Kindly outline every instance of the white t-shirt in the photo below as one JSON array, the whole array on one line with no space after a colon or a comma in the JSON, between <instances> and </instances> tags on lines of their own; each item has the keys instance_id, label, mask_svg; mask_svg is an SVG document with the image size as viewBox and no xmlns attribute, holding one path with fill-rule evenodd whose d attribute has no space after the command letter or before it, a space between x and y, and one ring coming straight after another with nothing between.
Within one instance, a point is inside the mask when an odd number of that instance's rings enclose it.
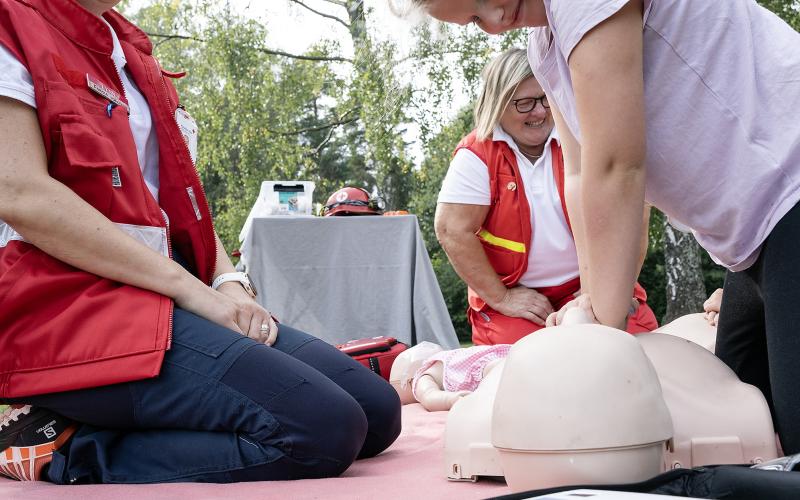
<instances>
[{"instance_id":1,"label":"white t-shirt","mask_svg":"<svg viewBox=\"0 0 800 500\"><path fill-rule=\"evenodd\" d=\"M550 141L558 141L554 130L545 145L543 155L533 164L521 153L513 139L498 125L493 132L492 140L506 142L514 152L518 163L526 196L531 207L532 240L529 244L528 266L519 283L524 286L534 288L560 285L578 276L579 272L575 244L566 221L552 170ZM452 160L439 193L438 202L478 205L491 205L491 199L489 174L487 165L468 149L460 149Z\"/></svg>"},{"instance_id":2,"label":"white t-shirt","mask_svg":"<svg viewBox=\"0 0 800 500\"><path fill-rule=\"evenodd\" d=\"M113 47L112 58L121 78L124 90L130 109L129 122L136 147L139 164L146 184L153 196L158 202L159 177L158 144L156 132L153 126L149 106L146 100L124 69L127 62L119 41L111 26L107 24L113 38ZM31 76L27 69L13 54L0 43L0 96L4 96L21 101L35 108L34 88Z\"/></svg>"},{"instance_id":3,"label":"white t-shirt","mask_svg":"<svg viewBox=\"0 0 800 500\"><path fill-rule=\"evenodd\" d=\"M646 200L667 214L673 221L690 227L700 244L722 264L736 271L746 269L757 259L760 247L778 221L800 200L800 123L796 114L800 107L800 35L776 16L751 0L645 0L643 29L645 110L647 154ZM629 0L543 0L550 26L532 29L527 53L536 78L561 112L577 141L582 140L567 60L573 49L587 32L620 10Z\"/></svg>"}]
</instances>

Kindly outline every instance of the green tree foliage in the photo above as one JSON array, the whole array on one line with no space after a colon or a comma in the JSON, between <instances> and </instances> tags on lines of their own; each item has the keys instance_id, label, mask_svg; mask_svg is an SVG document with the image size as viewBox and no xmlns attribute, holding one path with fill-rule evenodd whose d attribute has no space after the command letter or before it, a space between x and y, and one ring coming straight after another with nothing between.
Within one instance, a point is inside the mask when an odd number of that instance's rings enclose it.
<instances>
[{"instance_id":1,"label":"green tree foliage","mask_svg":"<svg viewBox=\"0 0 800 500\"><path fill-rule=\"evenodd\" d=\"M367 32L362 1L352 0L343 3L343 22L348 24L356 51L352 60L337 55L341 49L336 42L322 40L305 54L289 55L266 46L267 30L258 20L248 18L230 8L230 4L208 0L181 2L174 0L154 0L134 12L125 12L154 39L154 52L168 71L187 71L187 76L175 82L187 109L197 121L201 132L197 165L215 215L218 232L229 249L238 246L237 236L263 180L313 180L316 184L315 201L324 203L331 192L345 185L360 186L384 196L391 207L403 208L408 205L413 165L406 155L407 145L402 141L403 125L409 121L405 113L411 90L393 77L393 45L374 42Z\"/></svg>"},{"instance_id":2,"label":"green tree foliage","mask_svg":"<svg viewBox=\"0 0 800 500\"><path fill-rule=\"evenodd\" d=\"M758 0L759 4L775 13L796 30L800 32L800 3L796 0Z\"/></svg>"}]
</instances>

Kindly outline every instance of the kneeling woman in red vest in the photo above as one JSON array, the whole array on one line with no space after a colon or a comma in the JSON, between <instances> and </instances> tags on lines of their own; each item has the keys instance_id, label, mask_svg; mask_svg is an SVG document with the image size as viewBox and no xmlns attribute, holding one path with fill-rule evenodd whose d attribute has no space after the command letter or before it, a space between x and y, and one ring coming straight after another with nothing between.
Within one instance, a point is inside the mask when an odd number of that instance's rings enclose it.
<instances>
[{"instance_id":1,"label":"kneeling woman in red vest","mask_svg":"<svg viewBox=\"0 0 800 500\"><path fill-rule=\"evenodd\" d=\"M235 271L214 230L208 205L194 166L197 128L169 80L181 76L161 70L146 34L111 9L114 0L3 0L0 6L0 295L0 404L11 404L0 416L0 474L19 479L47 479L59 483L137 483L179 481L221 482L329 477L342 473L356 458L372 456L388 447L400 433L400 400L389 384L327 343L284 325L278 325L257 301L248 277Z\"/></svg>"},{"instance_id":2,"label":"kneeling woman in red vest","mask_svg":"<svg viewBox=\"0 0 800 500\"><path fill-rule=\"evenodd\" d=\"M544 326L547 316L580 293L578 258L564 199L564 171L562 154L545 94L531 72L524 49L509 49L488 64L483 73L484 86L475 107L476 128L459 143L439 194L435 225L437 236L456 271L470 288L468 314L475 344L512 343ZM638 283L633 291L627 330L632 333L649 331L658 327L654 314L647 304L645 291ZM642 236L642 261L647 249L647 233Z\"/></svg>"}]
</instances>

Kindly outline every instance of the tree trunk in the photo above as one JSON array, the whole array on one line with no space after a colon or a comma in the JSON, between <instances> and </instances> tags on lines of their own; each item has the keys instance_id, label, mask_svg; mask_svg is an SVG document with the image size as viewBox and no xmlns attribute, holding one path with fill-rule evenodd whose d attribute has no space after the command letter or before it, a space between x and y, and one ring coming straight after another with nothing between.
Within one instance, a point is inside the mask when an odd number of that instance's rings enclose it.
<instances>
[{"instance_id":1,"label":"tree trunk","mask_svg":"<svg viewBox=\"0 0 800 500\"><path fill-rule=\"evenodd\" d=\"M356 60L358 60L357 52L359 48L364 42L367 36L367 31L365 18L364 3L362 0L347 0L346 4L346 8L348 12L349 25L349 29L354 45L354 53L356 53Z\"/></svg>"},{"instance_id":2,"label":"tree trunk","mask_svg":"<svg viewBox=\"0 0 800 500\"><path fill-rule=\"evenodd\" d=\"M685 314L701 312L706 295L701 264L701 248L691 233L682 233L671 226L664 217L664 250L666 281L666 312L660 323L665 324Z\"/></svg>"}]
</instances>

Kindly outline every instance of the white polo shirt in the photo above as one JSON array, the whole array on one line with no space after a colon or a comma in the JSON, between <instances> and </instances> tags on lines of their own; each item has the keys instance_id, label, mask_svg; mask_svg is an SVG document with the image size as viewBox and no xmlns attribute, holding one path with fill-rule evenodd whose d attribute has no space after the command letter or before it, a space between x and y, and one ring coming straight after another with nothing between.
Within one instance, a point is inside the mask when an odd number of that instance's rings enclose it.
<instances>
[{"instance_id":1,"label":"white polo shirt","mask_svg":"<svg viewBox=\"0 0 800 500\"><path fill-rule=\"evenodd\" d=\"M492 140L506 142L515 154L521 175L526 196L531 208L532 239L529 245L528 268L518 283L529 288L535 288L560 285L579 276L576 248L564 215L552 168L551 141L558 141L554 128L545 145L542 157L532 164L519 150L513 139L498 124L493 133ZM488 166L468 149L460 149L453 157L439 193L438 202L491 206Z\"/></svg>"}]
</instances>

